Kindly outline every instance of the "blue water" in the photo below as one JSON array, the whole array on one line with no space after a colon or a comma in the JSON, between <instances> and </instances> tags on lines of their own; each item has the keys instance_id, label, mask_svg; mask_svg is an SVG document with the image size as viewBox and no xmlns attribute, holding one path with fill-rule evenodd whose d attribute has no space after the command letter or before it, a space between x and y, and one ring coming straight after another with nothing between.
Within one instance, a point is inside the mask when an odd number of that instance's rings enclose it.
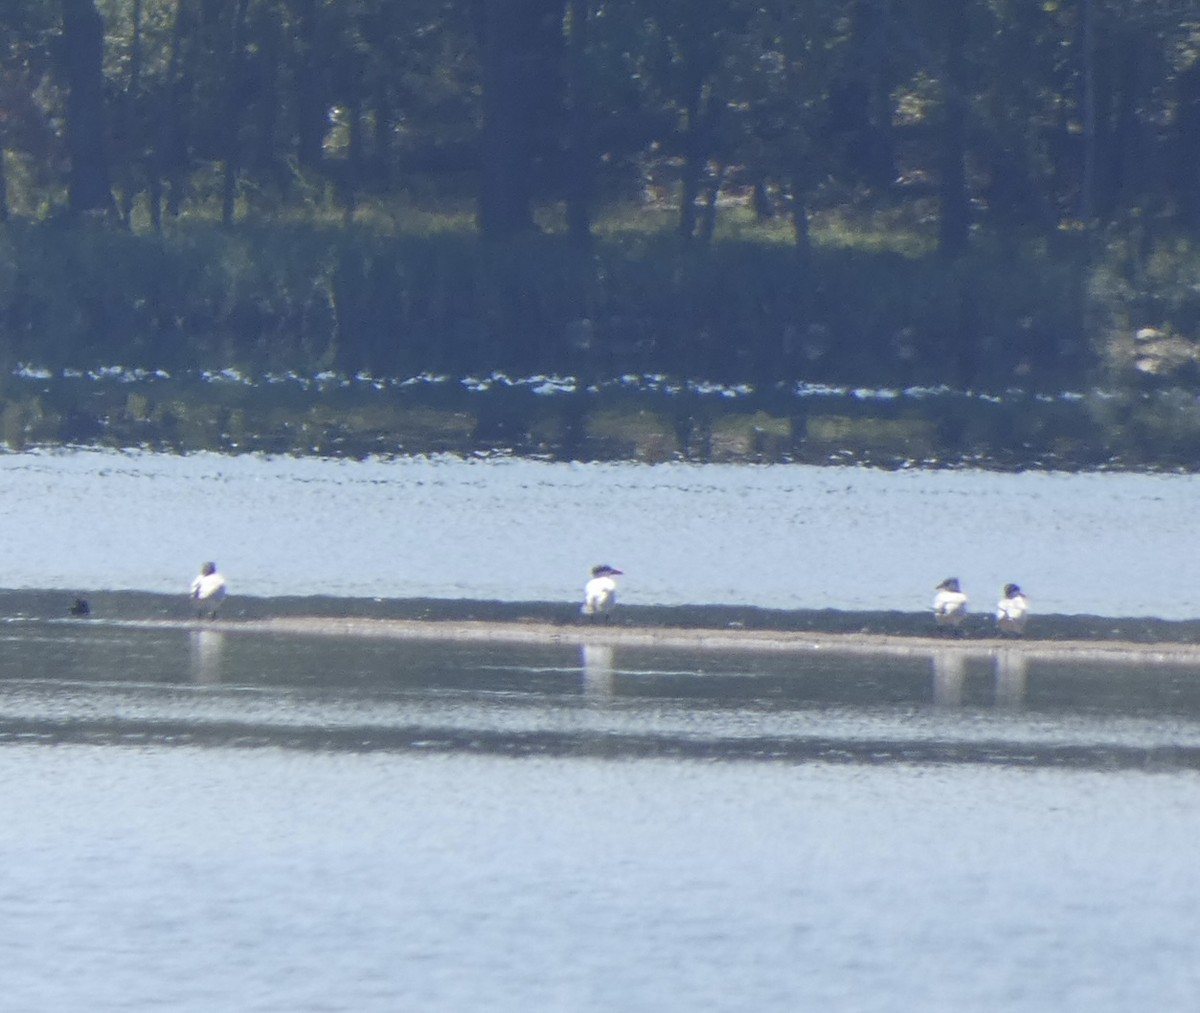
<instances>
[{"instance_id":1,"label":"blue water","mask_svg":"<svg viewBox=\"0 0 1200 1013\"><path fill-rule=\"evenodd\" d=\"M0 623L0 972L4 1009L201 1013L233 1011L793 1011L1192 1011L1199 997L1200 666L1057 662L1018 655L856 658L609 646L419 643L6 615ZM622 566L626 601L919 609L950 567L986 602L1000 580L1018 578L1045 611L1197 616L1187 576L1193 479L1171 477L888 473L851 469L608 466L442 460L354 462L83 453L0 456L0 517L8 534L1 587L184 591L201 559L217 558L239 594L416 595L572 600L594 560Z\"/></svg>"},{"instance_id":2,"label":"blue water","mask_svg":"<svg viewBox=\"0 0 1200 1013\"><path fill-rule=\"evenodd\" d=\"M6 1008L110 1011L507 1010L750 1010L1105 1011L1191 1009L1200 990L1197 940L1200 720L1197 669L1154 671L1030 664L1015 694L986 663L969 665L950 696L935 659L878 662L625 649L407 644L58 621L17 624L0 653L0 933Z\"/></svg>"},{"instance_id":3,"label":"blue water","mask_svg":"<svg viewBox=\"0 0 1200 1013\"><path fill-rule=\"evenodd\" d=\"M376 755L18 746L0 750L7 810L0 845L12 881L0 896L7 1002L14 1009L305 1011L309 1010L748 1010L1187 1010L1200 994L1194 915L1200 887L1192 854L1197 831L1194 779L1163 781L1143 774L958 768L737 765Z\"/></svg>"},{"instance_id":4,"label":"blue water","mask_svg":"<svg viewBox=\"0 0 1200 1013\"><path fill-rule=\"evenodd\" d=\"M807 466L580 464L446 458L361 461L77 451L0 455L0 522L9 533L0 587L185 591L201 561L214 558L241 594L466 598L511 601L576 601L592 564L607 561L625 571L620 597L631 604L743 604L780 608L923 610L943 577L959 576L975 607L987 612L1009 580L1025 588L1037 613L1200 617L1200 585L1178 564L1196 551L1194 504L1200 496L1200 476L1164 475L885 471Z\"/></svg>"}]
</instances>

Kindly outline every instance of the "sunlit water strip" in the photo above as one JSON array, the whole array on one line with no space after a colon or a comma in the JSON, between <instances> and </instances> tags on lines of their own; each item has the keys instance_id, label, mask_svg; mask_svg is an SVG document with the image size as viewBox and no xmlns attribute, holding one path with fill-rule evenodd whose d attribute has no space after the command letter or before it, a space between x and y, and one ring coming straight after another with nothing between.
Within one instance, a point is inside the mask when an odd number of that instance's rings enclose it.
<instances>
[{"instance_id":1,"label":"sunlit water strip","mask_svg":"<svg viewBox=\"0 0 1200 1013\"><path fill-rule=\"evenodd\" d=\"M0 585L16 588L111 589L184 592L201 561L217 559L235 594L461 598L508 601L575 601L592 564L608 561L624 570L620 599L631 604L743 604L774 608L922 610L943 576L958 575L978 611L989 611L1005 581L1020 582L1038 613L1200 617L1200 587L1179 564L1195 553L1194 509L1200 477L1176 475L885 471L797 465L581 464L509 459L411 458L362 461L206 454L186 456L75 450L0 456L0 521L8 535Z\"/></svg>"}]
</instances>

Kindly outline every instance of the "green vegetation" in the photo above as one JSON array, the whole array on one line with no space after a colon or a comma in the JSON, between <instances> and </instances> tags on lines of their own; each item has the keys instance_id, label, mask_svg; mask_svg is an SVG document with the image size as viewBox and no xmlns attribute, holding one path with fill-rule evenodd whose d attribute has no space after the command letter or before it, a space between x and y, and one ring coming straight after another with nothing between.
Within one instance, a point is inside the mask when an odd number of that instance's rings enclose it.
<instances>
[{"instance_id":1,"label":"green vegetation","mask_svg":"<svg viewBox=\"0 0 1200 1013\"><path fill-rule=\"evenodd\" d=\"M1188 5L1138 0L1013 5L992 0L172 0L33 0L0 8L0 377L27 363L61 372L117 364L184 375L202 370L382 377L562 374L589 386L628 374L753 383L763 402L722 413L692 402L612 404L582 395L549 408L497 390L468 408L372 402L273 407L260 388L242 389L220 408L129 390L101 426L106 438L192 446L261 441L300 448L502 446L549 453L750 460L817 458L836 451L880 461L942 458L1192 461L1197 432L1191 400L1200 379L1200 18ZM785 396L792 383L1004 393L1035 410L889 411L833 405L812 414ZM22 384L0 379L3 437L11 447L103 417L89 406L29 397ZM1108 393L1067 410L1031 399L1065 390Z\"/></svg>"},{"instance_id":2,"label":"green vegetation","mask_svg":"<svg viewBox=\"0 0 1200 1013\"><path fill-rule=\"evenodd\" d=\"M791 418L773 416L761 410L750 414L732 414L716 416L707 428L708 458L714 461L773 461L785 458L791 454L795 445L795 436Z\"/></svg>"},{"instance_id":3,"label":"green vegetation","mask_svg":"<svg viewBox=\"0 0 1200 1013\"><path fill-rule=\"evenodd\" d=\"M822 450L830 456L841 452L856 456L872 455L890 459L911 457L920 460L936 460L938 453L935 425L930 420L918 418L884 419L876 418L857 418L840 415L824 415L809 417L806 432L807 441L811 448Z\"/></svg>"},{"instance_id":4,"label":"green vegetation","mask_svg":"<svg viewBox=\"0 0 1200 1013\"><path fill-rule=\"evenodd\" d=\"M703 390L633 378L626 383L579 390L542 391L538 384L466 384L445 380L390 384L328 376L318 381L278 377L251 384L242 379L187 374L173 377L113 371L99 376L11 376L0 399L0 439L10 451L72 444L188 453L205 450L354 457L424 454L521 454L553 459L717 462L722 463L858 463L891 468L911 466L1068 469L1097 468L1196 470L1200 423L1200 398L1180 391L1048 398L1013 394L1003 398L930 392L897 396L833 390L800 395L774 387L758 390Z\"/></svg>"},{"instance_id":5,"label":"green vegetation","mask_svg":"<svg viewBox=\"0 0 1200 1013\"><path fill-rule=\"evenodd\" d=\"M417 235L317 225L220 225L187 221L155 235L95 226L64 231L34 223L12 223L0 233L0 319L3 323L2 361L60 368L119 363L154 368L235 368L252 373L289 370L405 376L428 370L454 373L563 371L616 376L626 372L664 372L725 380L798 378L813 382L883 385L939 384L999 390L1015 385L1053 391L1090 382L1098 364L1084 323L1084 269L1077 257L1040 255L1017 259L980 252L948 266L934 257L915 258L853 245L815 245L801 268L790 246L721 238L705 249L683 248L671 234L626 231L581 253L560 235L532 235L496 248L468 233L441 231Z\"/></svg>"}]
</instances>

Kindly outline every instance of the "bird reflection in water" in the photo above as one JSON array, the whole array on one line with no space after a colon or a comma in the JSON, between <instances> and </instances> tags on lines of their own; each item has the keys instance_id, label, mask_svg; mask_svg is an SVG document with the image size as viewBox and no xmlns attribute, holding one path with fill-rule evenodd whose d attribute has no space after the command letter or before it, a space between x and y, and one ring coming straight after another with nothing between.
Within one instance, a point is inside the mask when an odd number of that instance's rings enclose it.
<instances>
[{"instance_id":1,"label":"bird reflection in water","mask_svg":"<svg viewBox=\"0 0 1200 1013\"><path fill-rule=\"evenodd\" d=\"M1027 680L1027 657L1022 651L1003 648L996 653L994 664L995 690L995 701L997 706L1011 708L1020 706L1025 697Z\"/></svg>"},{"instance_id":2,"label":"bird reflection in water","mask_svg":"<svg viewBox=\"0 0 1200 1013\"><path fill-rule=\"evenodd\" d=\"M190 631L190 651L191 675L194 682L203 685L214 685L220 682L221 657L224 646L225 633L216 630L201 629Z\"/></svg>"},{"instance_id":3,"label":"bird reflection in water","mask_svg":"<svg viewBox=\"0 0 1200 1013\"><path fill-rule=\"evenodd\" d=\"M582 643L581 648L581 660L584 694L588 696L610 697L614 694L615 684L613 661L613 647L608 644Z\"/></svg>"},{"instance_id":4,"label":"bird reflection in water","mask_svg":"<svg viewBox=\"0 0 1200 1013\"><path fill-rule=\"evenodd\" d=\"M946 648L932 651L932 695L935 706L958 707L964 704L967 657L967 652ZM994 700L997 707L1011 708L1020 706L1026 693L1028 659L1025 653L1019 649L1000 648L993 655Z\"/></svg>"},{"instance_id":5,"label":"bird reflection in water","mask_svg":"<svg viewBox=\"0 0 1200 1013\"><path fill-rule=\"evenodd\" d=\"M932 677L933 701L936 706L953 707L961 706L963 702L966 657L962 651L950 649L935 649L932 653Z\"/></svg>"}]
</instances>

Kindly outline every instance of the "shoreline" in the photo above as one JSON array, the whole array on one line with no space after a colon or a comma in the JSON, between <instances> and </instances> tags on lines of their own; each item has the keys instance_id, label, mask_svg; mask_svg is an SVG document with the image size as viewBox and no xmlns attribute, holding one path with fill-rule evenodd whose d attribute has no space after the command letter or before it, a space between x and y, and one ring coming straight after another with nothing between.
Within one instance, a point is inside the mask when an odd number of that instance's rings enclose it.
<instances>
[{"instance_id":1,"label":"shoreline","mask_svg":"<svg viewBox=\"0 0 1200 1013\"><path fill-rule=\"evenodd\" d=\"M1155 662L1200 665L1200 619L1161 619L1153 616L1035 615L1024 638L1000 638L989 615L969 614L959 636L936 631L929 612L806 609L790 610L731 605L650 606L622 604L610 623L591 623L581 617L576 603L414 598L346 598L311 596L235 597L226 602L217 620L197 620L186 597L134 591L83 591L91 604L91 615L77 619L67 614L73 597L61 591L0 589L0 617L72 624L294 636L313 636L583 647L590 645L631 648L937 658L1014 658L1071 661Z\"/></svg>"},{"instance_id":2,"label":"shoreline","mask_svg":"<svg viewBox=\"0 0 1200 1013\"><path fill-rule=\"evenodd\" d=\"M543 621L450 620L301 615L256 618L203 620L195 619L115 620L116 625L207 632L376 639L574 646L590 646L896 657L935 657L988 658L1016 656L1031 660L1200 665L1200 644L1119 640L962 638L880 633L657 626L557 624Z\"/></svg>"}]
</instances>

